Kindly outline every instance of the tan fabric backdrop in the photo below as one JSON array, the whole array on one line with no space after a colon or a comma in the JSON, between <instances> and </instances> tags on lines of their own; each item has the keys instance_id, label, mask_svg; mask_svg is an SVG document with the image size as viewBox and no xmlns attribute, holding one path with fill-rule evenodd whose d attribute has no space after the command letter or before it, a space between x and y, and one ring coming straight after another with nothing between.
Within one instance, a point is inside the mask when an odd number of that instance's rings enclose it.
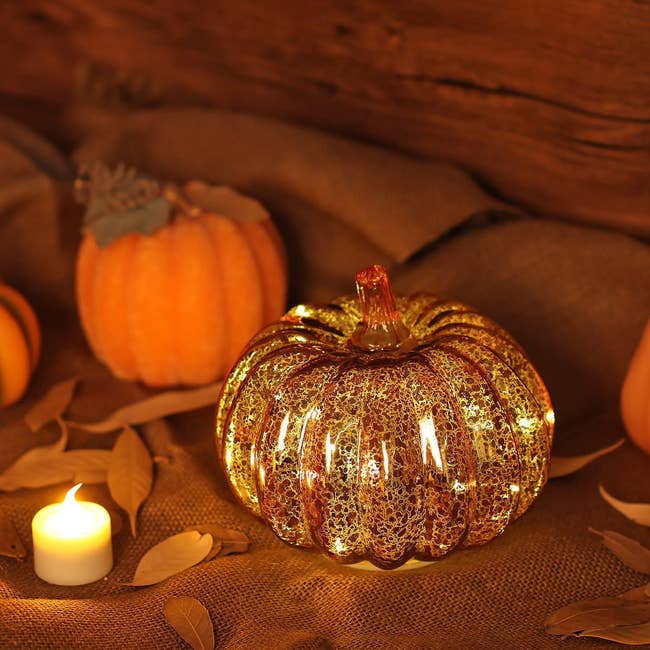
<instances>
[{"instance_id":1,"label":"tan fabric backdrop","mask_svg":"<svg viewBox=\"0 0 650 650\"><path fill-rule=\"evenodd\" d=\"M577 475L551 483L532 510L487 547L455 553L427 569L389 574L360 572L335 565L310 552L288 548L234 503L215 459L212 443L212 412L208 410L170 419L170 428L148 429L145 434L152 452L171 456L171 464L157 466L154 491L140 514L140 535L134 541L125 528L114 540L116 567L106 580L84 587L68 588L49 586L35 578L29 558L21 563L0 557L0 646L32 648L176 648L181 642L163 620L162 607L169 595L197 596L210 611L222 648L506 648L603 647L599 641L561 641L544 634L542 622L552 610L577 599L615 594L643 582L643 577L622 566L587 533L587 526L617 530L650 544L650 534L625 520L601 501L595 488L600 480L621 498L650 500L650 459L628 445ZM291 259L293 300L325 299L350 290L355 269L378 260L391 268L400 292L425 289L473 303L512 331L530 353L548 384L558 413L558 449L564 453L585 451L617 439L622 432L616 413L617 395L624 370L650 311L650 252L648 246L627 236L533 219L488 197L464 173L448 165L423 163L385 151L263 119L211 111L160 111L120 117L105 132L90 135L75 154L78 159L124 160L171 179L199 178L230 184L261 199L271 210L287 242ZM147 392L141 387L116 381L91 357L81 334L73 307L72 280L80 214L68 198L69 185L45 178L36 153L7 138L0 146L0 274L34 300L44 325L44 357L26 399L19 406L0 412L0 470L29 447L54 439L54 431L29 434L20 416L50 383L77 373L84 379L72 415L92 419ZM145 550L166 536L207 520L244 530L254 541L250 554L221 558L198 566L159 585L139 590L122 587ZM26 543L34 511L62 495L66 486L0 495L0 510L13 519ZM84 488L88 498L109 502L104 487ZM72 446L89 443L76 433ZM111 435L98 442L110 448Z\"/></svg>"}]
</instances>

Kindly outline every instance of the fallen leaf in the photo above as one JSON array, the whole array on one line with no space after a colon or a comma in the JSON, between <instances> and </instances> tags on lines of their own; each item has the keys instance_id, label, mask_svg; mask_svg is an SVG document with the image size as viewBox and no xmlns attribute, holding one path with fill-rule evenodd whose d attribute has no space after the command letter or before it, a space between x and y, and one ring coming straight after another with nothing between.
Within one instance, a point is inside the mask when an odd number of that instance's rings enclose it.
<instances>
[{"instance_id":1,"label":"fallen leaf","mask_svg":"<svg viewBox=\"0 0 650 650\"><path fill-rule=\"evenodd\" d=\"M189 597L171 597L164 605L164 615L167 621L181 637L185 641L195 650L213 650L215 643L214 628L209 613L200 601Z\"/></svg>"},{"instance_id":2,"label":"fallen leaf","mask_svg":"<svg viewBox=\"0 0 650 650\"><path fill-rule=\"evenodd\" d=\"M634 600L638 601L648 599L650 599L650 583L629 590L618 597L628 600Z\"/></svg>"},{"instance_id":3,"label":"fallen leaf","mask_svg":"<svg viewBox=\"0 0 650 650\"><path fill-rule=\"evenodd\" d=\"M34 433L39 430L46 424L61 417L68 407L72 399L79 378L75 377L70 379L60 382L52 386L47 392L26 414L24 418L26 423Z\"/></svg>"},{"instance_id":4,"label":"fallen leaf","mask_svg":"<svg viewBox=\"0 0 650 650\"><path fill-rule=\"evenodd\" d=\"M642 645L650 643L650 621L637 625L620 626L610 629L595 629L583 631L575 636L584 637L592 637L616 642L627 645Z\"/></svg>"},{"instance_id":5,"label":"fallen leaf","mask_svg":"<svg viewBox=\"0 0 650 650\"><path fill-rule=\"evenodd\" d=\"M212 547L209 553L204 560L209 561L220 555L223 548L223 542L219 539L214 539L213 537L213 542Z\"/></svg>"},{"instance_id":6,"label":"fallen leaf","mask_svg":"<svg viewBox=\"0 0 650 650\"><path fill-rule=\"evenodd\" d=\"M167 222L171 213L171 205L165 198L159 197L152 200L145 205L97 217L85 228L93 233L98 246L103 247L110 245L113 241L131 233L141 233L149 236Z\"/></svg>"},{"instance_id":7,"label":"fallen leaf","mask_svg":"<svg viewBox=\"0 0 650 650\"><path fill-rule=\"evenodd\" d=\"M600 531L590 528L590 532L600 536L603 540L603 544L627 566L641 573L650 574L650 550L635 540L613 531Z\"/></svg>"},{"instance_id":8,"label":"fallen leaf","mask_svg":"<svg viewBox=\"0 0 650 650\"><path fill-rule=\"evenodd\" d=\"M67 435L64 430L56 443L50 445L38 446L30 449L21 456L8 468L0 474L0 490L11 491L23 487L23 482L33 480L41 477L40 467L52 465L51 470L55 473L59 466L51 459L57 459L64 449L67 442ZM66 480L67 472L62 472L63 477L60 482ZM59 482L57 474L54 479L54 483Z\"/></svg>"},{"instance_id":9,"label":"fallen leaf","mask_svg":"<svg viewBox=\"0 0 650 650\"><path fill-rule=\"evenodd\" d=\"M157 441L163 443L169 442L174 437L174 432L168 420L163 417L157 418L144 423L143 429L146 433L148 439Z\"/></svg>"},{"instance_id":10,"label":"fallen leaf","mask_svg":"<svg viewBox=\"0 0 650 650\"><path fill-rule=\"evenodd\" d=\"M109 455L105 465L95 467L88 465L77 470L73 480L77 483L90 484L107 483L107 475L108 465L110 462L110 452L104 452ZM89 450L80 450L84 452Z\"/></svg>"},{"instance_id":11,"label":"fallen leaf","mask_svg":"<svg viewBox=\"0 0 650 650\"><path fill-rule=\"evenodd\" d=\"M57 442L51 445L40 446L30 449L21 456L8 468L0 474L0 491L12 491L22 488L35 488L47 486L69 481L89 483L106 482L107 473L111 452L98 449L85 449L64 451L67 440L67 433L64 429L61 436Z\"/></svg>"},{"instance_id":12,"label":"fallen leaf","mask_svg":"<svg viewBox=\"0 0 650 650\"><path fill-rule=\"evenodd\" d=\"M143 432L149 441L162 451L169 453L171 455L158 455L153 458L154 462L158 464L164 463L171 464L172 460L171 449L174 444L173 440L174 436L174 432L168 420L164 418L158 418L148 422L143 425Z\"/></svg>"},{"instance_id":13,"label":"fallen leaf","mask_svg":"<svg viewBox=\"0 0 650 650\"><path fill-rule=\"evenodd\" d=\"M144 555L137 566L133 580L129 586L144 586L156 584L202 561L208 554L212 546L212 538L210 534L201 535L198 531L190 531L174 535L154 546Z\"/></svg>"},{"instance_id":14,"label":"fallen leaf","mask_svg":"<svg viewBox=\"0 0 650 650\"><path fill-rule=\"evenodd\" d=\"M212 547L205 559L207 561L211 560L218 556L221 551L223 547L223 543L219 538L212 535L213 540ZM195 530L203 534L211 532L204 527L189 527L185 529L186 532Z\"/></svg>"},{"instance_id":15,"label":"fallen leaf","mask_svg":"<svg viewBox=\"0 0 650 650\"><path fill-rule=\"evenodd\" d=\"M167 198L161 195L161 186L156 180L138 172L135 168L129 168L122 164L112 169L101 163L81 166L74 188L77 200L87 205L83 220L84 229L92 232L97 244L101 247L107 246L117 239L132 232L151 234L168 221L171 214L172 204Z\"/></svg>"},{"instance_id":16,"label":"fallen leaf","mask_svg":"<svg viewBox=\"0 0 650 650\"><path fill-rule=\"evenodd\" d=\"M201 533L208 533L212 535L213 541L213 547L210 553L206 559L209 560L215 557L247 552L250 546L250 539L242 532L232 529L225 528L217 524L211 523L189 526L186 530L195 530Z\"/></svg>"},{"instance_id":17,"label":"fallen leaf","mask_svg":"<svg viewBox=\"0 0 650 650\"><path fill-rule=\"evenodd\" d=\"M164 392L154 396L118 409L104 420L94 423L69 422L70 425L91 433L107 433L128 425L132 426L174 414L198 409L207 406L216 404L221 386L221 381L204 387L188 390Z\"/></svg>"},{"instance_id":18,"label":"fallen leaf","mask_svg":"<svg viewBox=\"0 0 650 650\"><path fill-rule=\"evenodd\" d=\"M578 618L593 612L607 611L616 608L625 606L625 601L618 597L602 597L600 598L576 602L566 606L558 610L549 616L544 623L546 631L551 634L567 634L573 632L579 631L586 628L574 625L574 621Z\"/></svg>"},{"instance_id":19,"label":"fallen leaf","mask_svg":"<svg viewBox=\"0 0 650 650\"><path fill-rule=\"evenodd\" d=\"M149 452L141 439L131 427L126 427L117 439L112 451L107 476L108 487L113 500L128 514L133 537L136 537L136 528L137 512L150 493L153 481L153 464Z\"/></svg>"},{"instance_id":20,"label":"fallen leaf","mask_svg":"<svg viewBox=\"0 0 650 650\"><path fill-rule=\"evenodd\" d=\"M0 514L0 555L11 558L20 559L26 557L26 551L12 521L7 515Z\"/></svg>"},{"instance_id":21,"label":"fallen leaf","mask_svg":"<svg viewBox=\"0 0 650 650\"><path fill-rule=\"evenodd\" d=\"M573 473L581 469L585 466L598 458L610 453L619 448L625 441L622 439L607 447L588 454L572 457L552 457L549 473L549 478L559 478Z\"/></svg>"},{"instance_id":22,"label":"fallen leaf","mask_svg":"<svg viewBox=\"0 0 650 650\"><path fill-rule=\"evenodd\" d=\"M606 502L630 520L638 524L645 526L650 526L650 504L641 503L625 502L618 499L609 494L602 485L599 485L599 493Z\"/></svg>"},{"instance_id":23,"label":"fallen leaf","mask_svg":"<svg viewBox=\"0 0 650 650\"><path fill-rule=\"evenodd\" d=\"M621 625L629 625L642 623L650 620L650 603L632 601L619 598L602 598L576 603L560 610L550 617L545 623L546 630L549 634L558 635L572 634L592 629L604 629Z\"/></svg>"}]
</instances>

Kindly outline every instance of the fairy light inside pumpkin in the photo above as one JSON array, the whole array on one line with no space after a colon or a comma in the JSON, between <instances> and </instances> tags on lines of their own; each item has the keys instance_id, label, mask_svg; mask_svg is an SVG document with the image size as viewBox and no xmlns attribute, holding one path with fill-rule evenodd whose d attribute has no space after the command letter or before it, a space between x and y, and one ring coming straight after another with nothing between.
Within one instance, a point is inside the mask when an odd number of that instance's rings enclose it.
<instances>
[{"instance_id":1,"label":"fairy light inside pumpkin","mask_svg":"<svg viewBox=\"0 0 650 650\"><path fill-rule=\"evenodd\" d=\"M299 317L304 317L308 315L308 311L305 305L297 305L294 309L294 313Z\"/></svg>"},{"instance_id":2,"label":"fairy light inside pumpkin","mask_svg":"<svg viewBox=\"0 0 650 650\"><path fill-rule=\"evenodd\" d=\"M331 471L332 463L332 457L336 450L336 444L331 442L331 434L329 430L326 435L325 451L326 469L327 474Z\"/></svg>"},{"instance_id":3,"label":"fairy light inside pumpkin","mask_svg":"<svg viewBox=\"0 0 650 650\"><path fill-rule=\"evenodd\" d=\"M518 426L527 431L533 429L537 423L537 419L529 417L522 416L517 419Z\"/></svg>"},{"instance_id":4,"label":"fairy light inside pumpkin","mask_svg":"<svg viewBox=\"0 0 650 650\"><path fill-rule=\"evenodd\" d=\"M278 441L277 448L278 452L284 451L285 447L285 441L287 433L289 423L289 419L290 415L288 412L284 417L280 429L280 433Z\"/></svg>"},{"instance_id":5,"label":"fairy light inside pumpkin","mask_svg":"<svg viewBox=\"0 0 650 650\"><path fill-rule=\"evenodd\" d=\"M455 491L460 492L464 492L467 488L466 484L462 483L456 479L455 479L452 487Z\"/></svg>"},{"instance_id":6,"label":"fairy light inside pumpkin","mask_svg":"<svg viewBox=\"0 0 650 650\"><path fill-rule=\"evenodd\" d=\"M430 453L438 470L442 470L443 466L442 458L439 443L436 434L435 425L431 416L427 415L426 417L420 419L419 424L421 439L422 462L426 465Z\"/></svg>"}]
</instances>

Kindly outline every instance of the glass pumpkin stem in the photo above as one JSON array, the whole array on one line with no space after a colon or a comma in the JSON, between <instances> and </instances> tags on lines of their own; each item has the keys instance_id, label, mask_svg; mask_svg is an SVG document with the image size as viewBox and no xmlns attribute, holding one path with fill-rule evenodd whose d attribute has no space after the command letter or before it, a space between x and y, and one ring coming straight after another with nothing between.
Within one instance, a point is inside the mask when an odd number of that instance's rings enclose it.
<instances>
[{"instance_id":1,"label":"glass pumpkin stem","mask_svg":"<svg viewBox=\"0 0 650 650\"><path fill-rule=\"evenodd\" d=\"M403 322L400 313L397 309L394 296L386 269L380 265L374 265L359 271L356 275L356 285L361 313L361 320L351 337L351 342L353 346L367 351L392 350L399 348L410 336L410 332Z\"/></svg>"}]
</instances>

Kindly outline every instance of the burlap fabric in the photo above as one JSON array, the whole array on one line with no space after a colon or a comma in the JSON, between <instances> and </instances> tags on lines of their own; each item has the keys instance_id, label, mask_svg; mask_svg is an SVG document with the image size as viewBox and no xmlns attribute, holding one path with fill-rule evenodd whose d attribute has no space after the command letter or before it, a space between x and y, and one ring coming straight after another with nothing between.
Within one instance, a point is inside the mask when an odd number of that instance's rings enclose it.
<instances>
[{"instance_id":1,"label":"burlap fabric","mask_svg":"<svg viewBox=\"0 0 650 650\"><path fill-rule=\"evenodd\" d=\"M550 483L532 510L485 547L455 553L427 569L393 573L362 572L334 565L312 552L289 548L234 503L216 461L212 444L212 412L208 408L145 431L151 451L171 460L156 467L155 489L140 514L140 533L134 541L125 528L114 540L115 568L106 580L84 587L66 588L47 585L36 578L30 563L0 558L0 647L49 648L177 648L182 644L163 619L162 606L170 595L190 595L202 600L213 618L220 648L505 648L604 647L601 641L555 639L544 634L542 622L552 610L578 599L615 594L641 583L644 578L619 564L587 531L587 527L617 530L650 544L650 533L622 518L600 500L596 488L599 480L621 498L650 500L650 460L629 445L576 475ZM448 165L417 162L392 153L260 119L215 112L161 111L118 118L106 132L91 135L77 151L77 158L123 159L178 181L194 177L231 184L260 198L271 210L288 243L292 265L292 299L325 299L351 289L353 271L376 260L390 265L400 291L426 289L471 302L512 331L530 353L549 385L558 413L557 451L567 454L586 451L612 441L623 433L616 414L617 395L624 370L650 310L650 252L646 245L627 236L526 217L488 197L466 175ZM141 387L116 381L90 356L73 311L72 279L79 215L67 198L68 185L46 178L38 153L21 145L15 134L0 146L0 275L32 297L44 325L44 357L26 399L17 407L0 412L0 468L7 465L28 448L54 439L53 429L33 436L21 422L21 413L53 382L77 373L84 379L71 413L77 419L94 419L148 392ZM122 587L149 546L191 524L212 520L245 531L253 541L252 552L199 565L156 586L138 590ZM0 509L13 520L27 543L31 518L40 506L62 497L63 487L0 495ZM111 435L88 441L75 433L71 445L112 445ZM104 487L86 491L88 498L109 503Z\"/></svg>"}]
</instances>

